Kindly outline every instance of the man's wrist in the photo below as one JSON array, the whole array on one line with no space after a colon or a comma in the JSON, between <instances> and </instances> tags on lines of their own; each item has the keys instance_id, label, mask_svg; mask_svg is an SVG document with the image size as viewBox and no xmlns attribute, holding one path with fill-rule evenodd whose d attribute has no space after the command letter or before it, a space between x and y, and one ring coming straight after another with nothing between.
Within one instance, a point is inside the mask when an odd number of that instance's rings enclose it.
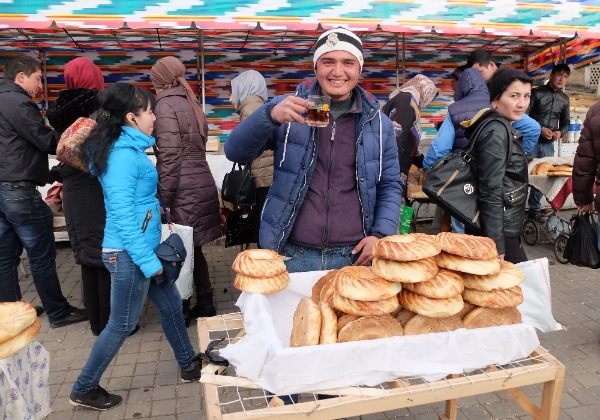
<instances>
[{"instance_id":1,"label":"man's wrist","mask_svg":"<svg viewBox=\"0 0 600 420\"><path fill-rule=\"evenodd\" d=\"M266 106L266 115L269 121L273 124L277 126L278 126L282 125L274 119L272 115L272 111L275 105L273 104Z\"/></svg>"}]
</instances>

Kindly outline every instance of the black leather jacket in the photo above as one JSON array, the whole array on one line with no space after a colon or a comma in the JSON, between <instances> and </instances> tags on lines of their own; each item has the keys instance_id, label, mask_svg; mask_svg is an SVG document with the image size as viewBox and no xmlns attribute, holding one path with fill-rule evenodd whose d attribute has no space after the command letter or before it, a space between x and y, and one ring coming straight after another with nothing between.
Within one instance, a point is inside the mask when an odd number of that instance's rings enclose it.
<instances>
[{"instance_id":1,"label":"black leather jacket","mask_svg":"<svg viewBox=\"0 0 600 420\"><path fill-rule=\"evenodd\" d=\"M521 134L495 111L490 110L474 121L465 133L469 139L479 125L484 124L483 128L475 142L473 155L477 170L480 197L479 202L480 217L482 228L482 235L494 240L499 254L505 254L505 237L519 237L522 231L527 193L528 179L527 160L521 144Z\"/></svg>"},{"instance_id":2,"label":"black leather jacket","mask_svg":"<svg viewBox=\"0 0 600 420\"><path fill-rule=\"evenodd\" d=\"M556 91L547 84L533 89L529 107L527 113L543 127L549 128L553 131L560 130L562 136L568 132L570 120L570 102L569 98L562 90ZM550 142L554 140L547 140L540 135L538 142Z\"/></svg>"},{"instance_id":3,"label":"black leather jacket","mask_svg":"<svg viewBox=\"0 0 600 420\"><path fill-rule=\"evenodd\" d=\"M49 174L48 159L48 153L55 153L59 134L44 124L39 108L25 90L15 83L2 79L0 83L0 182L15 181L29 181L41 186L47 183Z\"/></svg>"}]
</instances>

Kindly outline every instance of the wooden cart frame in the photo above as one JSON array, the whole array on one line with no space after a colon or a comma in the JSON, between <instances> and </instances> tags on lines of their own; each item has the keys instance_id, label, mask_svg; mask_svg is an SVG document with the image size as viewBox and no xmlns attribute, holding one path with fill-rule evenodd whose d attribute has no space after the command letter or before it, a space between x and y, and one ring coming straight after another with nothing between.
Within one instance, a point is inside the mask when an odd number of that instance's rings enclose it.
<instances>
[{"instance_id":1,"label":"wooden cart frame","mask_svg":"<svg viewBox=\"0 0 600 420\"><path fill-rule=\"evenodd\" d=\"M312 419L328 419L349 417L445 401L445 413L439 415L439 419L457 419L457 398L484 394L497 391L504 391L531 417L538 420L551 420L558 419L565 372L565 367L542 347L538 347L529 358L501 366L496 365L464 375L452 375L440 381L428 382L414 378L405 378L383 384L378 387L351 387L322 391L317 394L335 396L328 399L318 399L315 394L302 394L300 402L291 405L269 406L266 391L248 379L231 375L232 367L224 368L210 364L202 368L202 380L208 420L220 419L227 420L273 418L283 419L305 417ZM200 348L203 352L212 339L225 338L227 342L233 342L244 335L242 317L239 313L209 318L198 319L198 332ZM539 407L518 388L535 384L544 384ZM235 397L227 401L220 401L226 389L233 390L228 395Z\"/></svg>"}]
</instances>

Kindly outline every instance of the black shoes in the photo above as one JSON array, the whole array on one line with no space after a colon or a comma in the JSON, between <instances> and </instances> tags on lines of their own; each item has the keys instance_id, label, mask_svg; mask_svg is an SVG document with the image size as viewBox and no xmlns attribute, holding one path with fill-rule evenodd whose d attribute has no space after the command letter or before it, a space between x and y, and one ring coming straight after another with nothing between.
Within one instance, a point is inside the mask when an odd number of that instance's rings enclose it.
<instances>
[{"instance_id":1,"label":"black shoes","mask_svg":"<svg viewBox=\"0 0 600 420\"><path fill-rule=\"evenodd\" d=\"M34 308L36 312L36 316L39 317L45 312L42 306L34 306Z\"/></svg>"},{"instance_id":2,"label":"black shoes","mask_svg":"<svg viewBox=\"0 0 600 420\"><path fill-rule=\"evenodd\" d=\"M200 358L200 354L197 354L192 358L191 363L194 367L191 371L187 371L181 370L181 378L182 382L189 382L198 381L201 376L202 362Z\"/></svg>"},{"instance_id":3,"label":"black shoes","mask_svg":"<svg viewBox=\"0 0 600 420\"><path fill-rule=\"evenodd\" d=\"M62 318L58 319L59 320L50 321L50 325L52 328L56 328L65 326L73 324L84 321L88 319L86 311L83 309L72 307L70 311L67 315Z\"/></svg>"},{"instance_id":4,"label":"black shoes","mask_svg":"<svg viewBox=\"0 0 600 420\"><path fill-rule=\"evenodd\" d=\"M71 392L69 402L75 406L81 406L102 411L111 409L121 404L123 399L121 396L115 394L111 394L99 386L85 394L77 394L73 391Z\"/></svg>"}]
</instances>

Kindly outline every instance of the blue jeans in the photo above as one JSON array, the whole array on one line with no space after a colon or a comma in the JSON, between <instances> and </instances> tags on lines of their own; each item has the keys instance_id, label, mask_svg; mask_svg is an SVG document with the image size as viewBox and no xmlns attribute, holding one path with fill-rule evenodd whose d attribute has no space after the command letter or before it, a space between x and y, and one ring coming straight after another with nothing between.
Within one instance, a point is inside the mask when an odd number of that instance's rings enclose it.
<instances>
[{"instance_id":1,"label":"blue jeans","mask_svg":"<svg viewBox=\"0 0 600 420\"><path fill-rule=\"evenodd\" d=\"M540 191L533 187L530 187L530 190L528 202L529 210L530 214L535 215L539 214L541 210L541 200L543 195ZM554 156L555 151L554 146L554 142L540 143L538 142L534 147L532 154L534 158L538 158L549 157Z\"/></svg>"},{"instance_id":2,"label":"blue jeans","mask_svg":"<svg viewBox=\"0 0 600 420\"><path fill-rule=\"evenodd\" d=\"M353 255L352 252L355 246L350 246L336 247L322 250L299 245L288 242L280 255L290 258L284 261L287 269L289 273L299 272L316 271L336 269L351 265L357 260L360 254Z\"/></svg>"},{"instance_id":3,"label":"blue jeans","mask_svg":"<svg viewBox=\"0 0 600 420\"><path fill-rule=\"evenodd\" d=\"M146 278L140 269L132 260L127 251L103 252L103 262L111 274L111 310L108 324L98 337L92 348L91 353L73 388L74 392L80 394L89 392L98 386L101 376L116 354L131 331L135 328L147 296L151 299L158 309L163 330L174 352L176 360L182 370L190 370L194 368L190 363L195 354L186 329L183 315L181 298L175 286L164 283L160 285Z\"/></svg>"},{"instance_id":4,"label":"blue jeans","mask_svg":"<svg viewBox=\"0 0 600 420\"><path fill-rule=\"evenodd\" d=\"M51 210L42 199L40 194L35 187L25 187L0 184L0 302L18 301L22 299L17 270L20 262L20 257L24 247L27 252L35 287L50 321L54 321L62 318L71 312L71 307L63 295L56 269L56 252L53 228L53 216Z\"/></svg>"},{"instance_id":5,"label":"blue jeans","mask_svg":"<svg viewBox=\"0 0 600 420\"><path fill-rule=\"evenodd\" d=\"M451 216L451 228L453 233L457 233L464 234L465 232L465 225L459 220Z\"/></svg>"}]
</instances>

